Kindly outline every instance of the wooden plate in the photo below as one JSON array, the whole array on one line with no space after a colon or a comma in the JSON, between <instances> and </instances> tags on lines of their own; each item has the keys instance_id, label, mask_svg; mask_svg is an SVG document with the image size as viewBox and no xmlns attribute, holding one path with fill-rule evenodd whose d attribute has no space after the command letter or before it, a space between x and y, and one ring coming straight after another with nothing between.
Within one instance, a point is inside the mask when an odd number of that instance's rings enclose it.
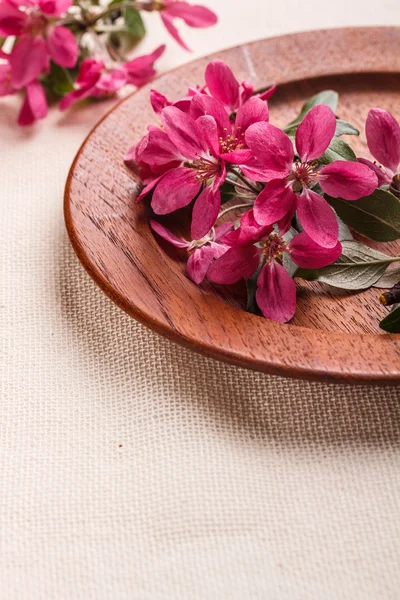
<instances>
[{"instance_id":1,"label":"wooden plate","mask_svg":"<svg viewBox=\"0 0 400 600\"><path fill-rule=\"evenodd\" d=\"M159 333L200 353L241 366L276 374L305 378L357 383L400 383L400 336L379 333L378 321L388 311L377 303L378 290L373 289L360 293L350 293L307 282L299 284L297 313L291 324L281 325L244 312L241 308L243 297L240 286L234 290L208 284L198 287L185 278L183 259L167 245L160 246L149 229L145 204L135 204L139 181L124 165L122 159L127 149L145 134L147 125L155 121L149 102L149 89L153 87L173 99L183 96L190 85L202 82L205 66L211 58L221 58L231 66L239 80L251 80L259 89L274 80L281 85L270 103L271 121L280 126L294 118L305 99L322 89L332 88L340 92L339 115L362 129L369 108L376 106L388 109L400 119L400 28L357 28L303 33L264 40L227 50L184 66L160 77L155 84L146 87L122 101L95 127L82 146L71 168L65 191L65 219L71 242L83 265L95 281L111 299L132 316ZM357 149L368 155L363 134L356 142ZM400 252L400 243L395 243L391 249Z\"/></svg>"}]
</instances>

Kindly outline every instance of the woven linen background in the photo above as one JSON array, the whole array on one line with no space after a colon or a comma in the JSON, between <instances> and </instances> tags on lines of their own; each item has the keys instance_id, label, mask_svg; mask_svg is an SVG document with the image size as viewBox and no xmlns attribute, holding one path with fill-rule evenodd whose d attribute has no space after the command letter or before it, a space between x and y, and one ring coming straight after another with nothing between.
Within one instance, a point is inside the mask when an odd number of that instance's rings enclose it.
<instances>
[{"instance_id":1,"label":"woven linen background","mask_svg":"<svg viewBox=\"0 0 400 600\"><path fill-rule=\"evenodd\" d=\"M339 386L293 381L234 368L191 353L150 332L120 311L97 289L77 261L65 234L62 211L63 187L70 163L89 129L112 104L94 104L62 114L53 109L49 118L33 129L19 130L15 125L17 99L0 100L1 287L0 562L0 598L5 600L302 599L397 600L400 596L400 388ZM400 24L399 1L339 0L329 3L282 0L278 2L221 0L205 2L220 12L221 24L213 30L183 31L197 55L254 38L304 29L351 24ZM163 71L190 58L169 41L169 52L160 64ZM167 37L154 14L148 17L154 37L140 48L145 52Z\"/></svg>"}]
</instances>

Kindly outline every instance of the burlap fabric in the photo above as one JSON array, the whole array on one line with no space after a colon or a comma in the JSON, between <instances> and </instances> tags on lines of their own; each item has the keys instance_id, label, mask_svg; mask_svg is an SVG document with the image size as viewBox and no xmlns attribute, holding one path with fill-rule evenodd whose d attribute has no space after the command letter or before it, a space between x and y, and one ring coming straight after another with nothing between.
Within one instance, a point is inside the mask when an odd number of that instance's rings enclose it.
<instances>
[{"instance_id":1,"label":"burlap fabric","mask_svg":"<svg viewBox=\"0 0 400 600\"><path fill-rule=\"evenodd\" d=\"M15 128L16 100L1 102L1 300L0 553L0 597L9 600L288 599L359 599L394 600L399 598L400 502L400 389L361 388L297 382L241 370L195 355L153 334L118 310L94 285L79 264L67 240L62 217L63 186L72 157L89 129L107 108L103 105L90 106L61 116L55 112L32 132ZM340 1L321 7L321 2L247 2L254 15L247 18L243 4L219 0L220 29L196 33L190 39L198 54L266 34L343 23L399 22L400 10L398 2ZM169 59L164 59L164 69L188 58L171 45Z\"/></svg>"}]
</instances>

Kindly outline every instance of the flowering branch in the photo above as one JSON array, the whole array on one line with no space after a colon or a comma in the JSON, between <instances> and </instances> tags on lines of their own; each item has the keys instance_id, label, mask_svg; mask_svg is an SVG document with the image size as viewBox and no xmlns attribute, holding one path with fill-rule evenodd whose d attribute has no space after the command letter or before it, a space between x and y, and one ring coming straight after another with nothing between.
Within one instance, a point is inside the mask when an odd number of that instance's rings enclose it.
<instances>
[{"instance_id":1,"label":"flowering branch","mask_svg":"<svg viewBox=\"0 0 400 600\"><path fill-rule=\"evenodd\" d=\"M175 25L175 19L181 19L191 27L207 27L217 22L217 16L207 8L178 0L167 0L150 2L131 0L98 5L94 0L84 5L73 5L73 0L0 0L0 96L23 92L24 100L18 119L19 125L28 125L47 116L48 102L55 97L60 98L60 109L65 110L73 103L88 97L111 97L127 85L139 87L150 81L156 73L154 65L165 49L164 45L157 48L150 54L132 59L130 54L146 33L141 11L157 11L170 34L183 47L187 49Z\"/></svg>"}]
</instances>

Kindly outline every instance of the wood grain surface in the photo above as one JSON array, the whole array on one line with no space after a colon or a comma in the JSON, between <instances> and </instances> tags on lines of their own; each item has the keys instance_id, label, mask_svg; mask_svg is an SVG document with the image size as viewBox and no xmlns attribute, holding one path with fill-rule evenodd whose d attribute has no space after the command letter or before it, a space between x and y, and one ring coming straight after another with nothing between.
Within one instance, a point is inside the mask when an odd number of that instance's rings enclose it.
<instances>
[{"instance_id":1,"label":"wood grain surface","mask_svg":"<svg viewBox=\"0 0 400 600\"><path fill-rule=\"evenodd\" d=\"M205 67L210 58L221 58L231 66L239 80L250 80L259 89L272 82L279 83L278 91L270 102L271 123L283 125L294 118L303 102L312 95L324 89L336 89L340 95L338 112L340 117L353 123L362 131L362 137L350 139L357 151L368 157L363 129L368 110L375 106L388 109L400 120L400 28L357 28L313 32L268 39L228 50L196 61L164 75L119 103L94 129L83 144L71 168L65 191L65 219L70 238L79 259L92 277L111 299L132 316L158 332L198 352L245 367L288 376L354 383L400 383L400 336L382 334L377 323L388 311L376 301L380 290L372 289L358 293L336 290L325 285L298 281L298 306L296 316L290 324L281 325L244 312L245 295L243 286L214 286L206 282L199 288L185 277L185 257L169 245L155 239L148 225L149 207L135 202L141 182L123 165L123 154L145 134L147 125L156 121L149 102L149 90L153 87L174 100L184 95L188 86L202 82ZM400 242L380 246L385 252L400 253ZM168 216L162 221L169 226L177 218Z\"/></svg>"}]
</instances>

